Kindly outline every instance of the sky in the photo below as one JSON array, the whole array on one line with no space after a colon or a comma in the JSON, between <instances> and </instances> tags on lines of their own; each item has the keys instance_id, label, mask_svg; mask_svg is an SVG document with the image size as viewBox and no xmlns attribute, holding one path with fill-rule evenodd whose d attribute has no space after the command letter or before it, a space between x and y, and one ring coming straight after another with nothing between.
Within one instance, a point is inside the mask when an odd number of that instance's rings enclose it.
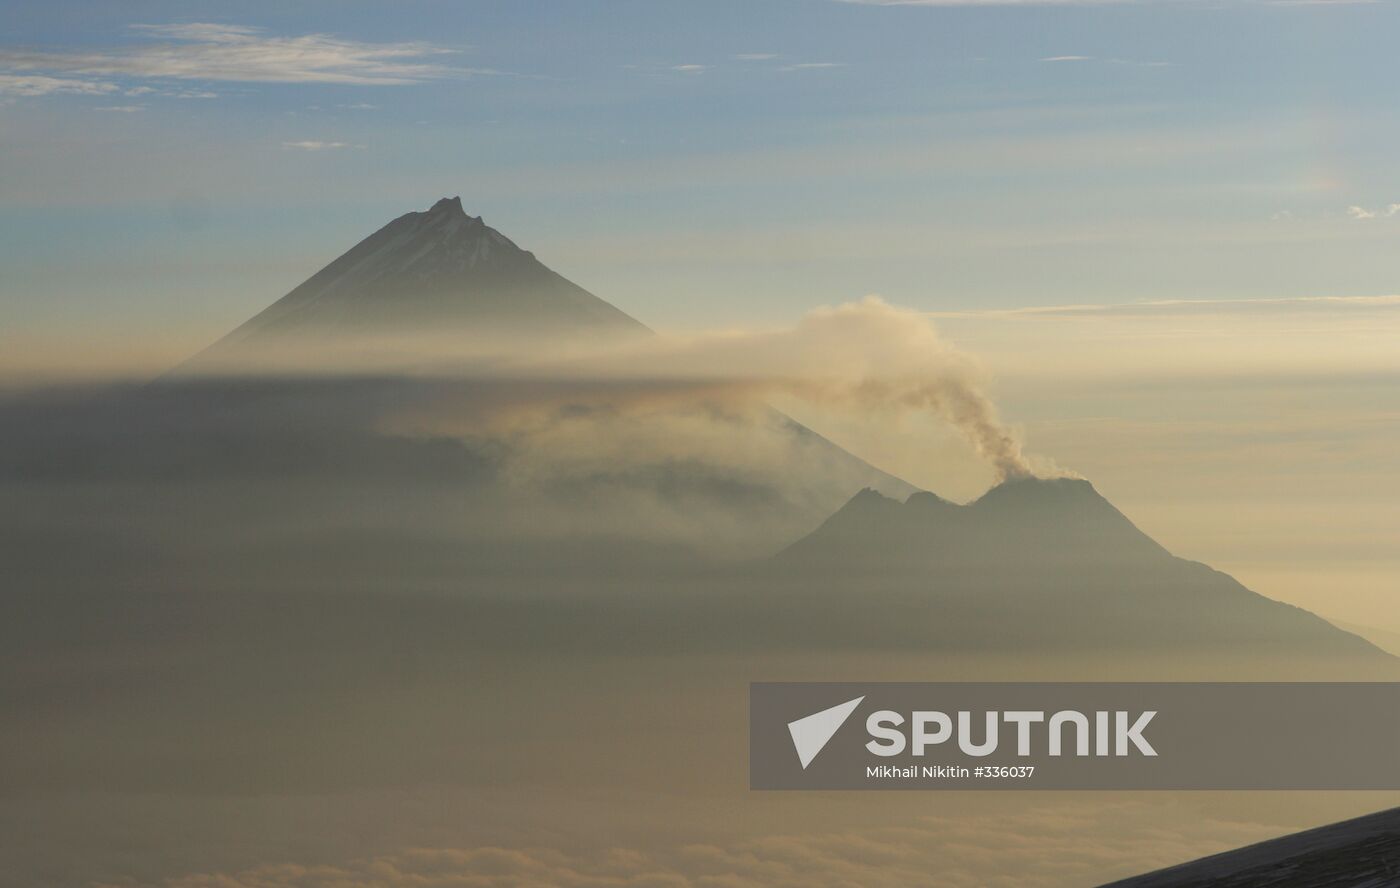
<instances>
[{"instance_id":1,"label":"sky","mask_svg":"<svg viewBox=\"0 0 1400 888\"><path fill-rule=\"evenodd\" d=\"M1400 5L1389 2L843 2L839 0L620 0L616 2L80 2L0 3L0 340L13 365L142 359L159 369L215 340L389 220L451 194L556 270L659 330L791 325L812 309L875 295L932 316L955 344L983 360L1006 418L1024 433L1028 450L1085 475L1169 548L1234 572L1259 589L1346 619L1400 631L1394 599L1400 562L1384 530L1400 522L1395 341L1400 325L1394 257L1400 226L1392 36L1400 26ZM887 470L959 499L975 496L990 478L949 435L800 410L798 416Z\"/></svg>"},{"instance_id":2,"label":"sky","mask_svg":"<svg viewBox=\"0 0 1400 888\"><path fill-rule=\"evenodd\" d=\"M9 326L36 332L90 328L201 343L251 314L391 218L451 194L558 270L655 327L789 321L809 308L878 293L896 304L932 310L1171 299L1387 294L1395 290L1388 254L1400 228L1390 44L1400 13L1392 2L883 3L830 0L570 2L70 2L4 4L0 39L0 301Z\"/></svg>"}]
</instances>

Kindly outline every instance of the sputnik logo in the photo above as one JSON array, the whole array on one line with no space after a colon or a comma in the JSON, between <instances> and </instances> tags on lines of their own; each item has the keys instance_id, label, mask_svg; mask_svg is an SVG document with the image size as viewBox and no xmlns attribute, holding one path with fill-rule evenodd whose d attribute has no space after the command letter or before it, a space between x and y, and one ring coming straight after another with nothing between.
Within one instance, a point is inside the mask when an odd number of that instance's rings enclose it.
<instances>
[{"instance_id":1,"label":"sputnik logo","mask_svg":"<svg viewBox=\"0 0 1400 888\"><path fill-rule=\"evenodd\" d=\"M802 767L805 770L864 699L864 695L838 705L790 722L787 726Z\"/></svg>"}]
</instances>

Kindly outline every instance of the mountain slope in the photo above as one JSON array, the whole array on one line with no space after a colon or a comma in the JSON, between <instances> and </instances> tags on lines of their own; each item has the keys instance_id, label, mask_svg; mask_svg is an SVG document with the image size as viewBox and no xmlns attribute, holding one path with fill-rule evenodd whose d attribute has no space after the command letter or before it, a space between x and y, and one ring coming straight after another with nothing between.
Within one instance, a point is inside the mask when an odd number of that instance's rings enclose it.
<instances>
[{"instance_id":1,"label":"mountain slope","mask_svg":"<svg viewBox=\"0 0 1400 888\"><path fill-rule=\"evenodd\" d=\"M764 569L769 577L803 586L828 606L850 595L869 610L893 604L921 623L916 629L963 648L1044 647L1208 648L1238 653L1266 648L1281 653L1385 657L1378 648L1304 610L1252 592L1227 575L1202 564L1175 557L1139 529L1084 480L1024 478L1003 483L965 507L919 492L901 503L870 490L858 494L814 532L780 552Z\"/></svg>"}]
</instances>

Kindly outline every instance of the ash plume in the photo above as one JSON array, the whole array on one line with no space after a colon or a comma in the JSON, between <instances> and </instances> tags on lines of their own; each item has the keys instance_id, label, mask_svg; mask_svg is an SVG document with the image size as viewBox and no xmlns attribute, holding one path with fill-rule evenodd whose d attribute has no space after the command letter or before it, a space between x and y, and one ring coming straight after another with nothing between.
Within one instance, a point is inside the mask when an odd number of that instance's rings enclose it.
<instances>
[{"instance_id":1,"label":"ash plume","mask_svg":"<svg viewBox=\"0 0 1400 888\"><path fill-rule=\"evenodd\" d=\"M1002 481L1035 474L1016 437L1002 422L995 405L984 389L984 373L973 359L945 341L929 318L872 296L856 302L814 310L790 328L659 335L600 347L574 344L546 356L530 344L515 343L488 360L476 355L467 374L511 381L510 396L492 402L489 425L517 430L551 424L540 416L579 418L581 406L587 415L633 415L700 403L722 413L760 409L767 398L785 394L811 404L864 414L901 416L919 412L935 415L959 431ZM414 359L423 367L423 351L418 349Z\"/></svg>"}]
</instances>

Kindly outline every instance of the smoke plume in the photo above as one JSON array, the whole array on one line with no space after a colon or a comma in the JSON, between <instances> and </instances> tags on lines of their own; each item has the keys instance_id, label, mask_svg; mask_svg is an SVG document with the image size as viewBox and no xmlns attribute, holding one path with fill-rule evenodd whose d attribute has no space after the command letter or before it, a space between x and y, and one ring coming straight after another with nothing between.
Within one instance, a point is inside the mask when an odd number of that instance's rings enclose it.
<instances>
[{"instance_id":1,"label":"smoke plume","mask_svg":"<svg viewBox=\"0 0 1400 888\"><path fill-rule=\"evenodd\" d=\"M719 403L755 402L782 393L814 404L861 412L889 414L930 413L953 425L1002 480L1034 474L1016 438L1000 419L996 407L984 390L984 374L974 360L947 343L927 317L873 298L809 312L797 325L786 329L659 336L609 351L581 352L518 369L530 375L571 380L576 388L583 379L609 385L608 404L644 403L653 404L680 395L692 401L699 396Z\"/></svg>"}]
</instances>

